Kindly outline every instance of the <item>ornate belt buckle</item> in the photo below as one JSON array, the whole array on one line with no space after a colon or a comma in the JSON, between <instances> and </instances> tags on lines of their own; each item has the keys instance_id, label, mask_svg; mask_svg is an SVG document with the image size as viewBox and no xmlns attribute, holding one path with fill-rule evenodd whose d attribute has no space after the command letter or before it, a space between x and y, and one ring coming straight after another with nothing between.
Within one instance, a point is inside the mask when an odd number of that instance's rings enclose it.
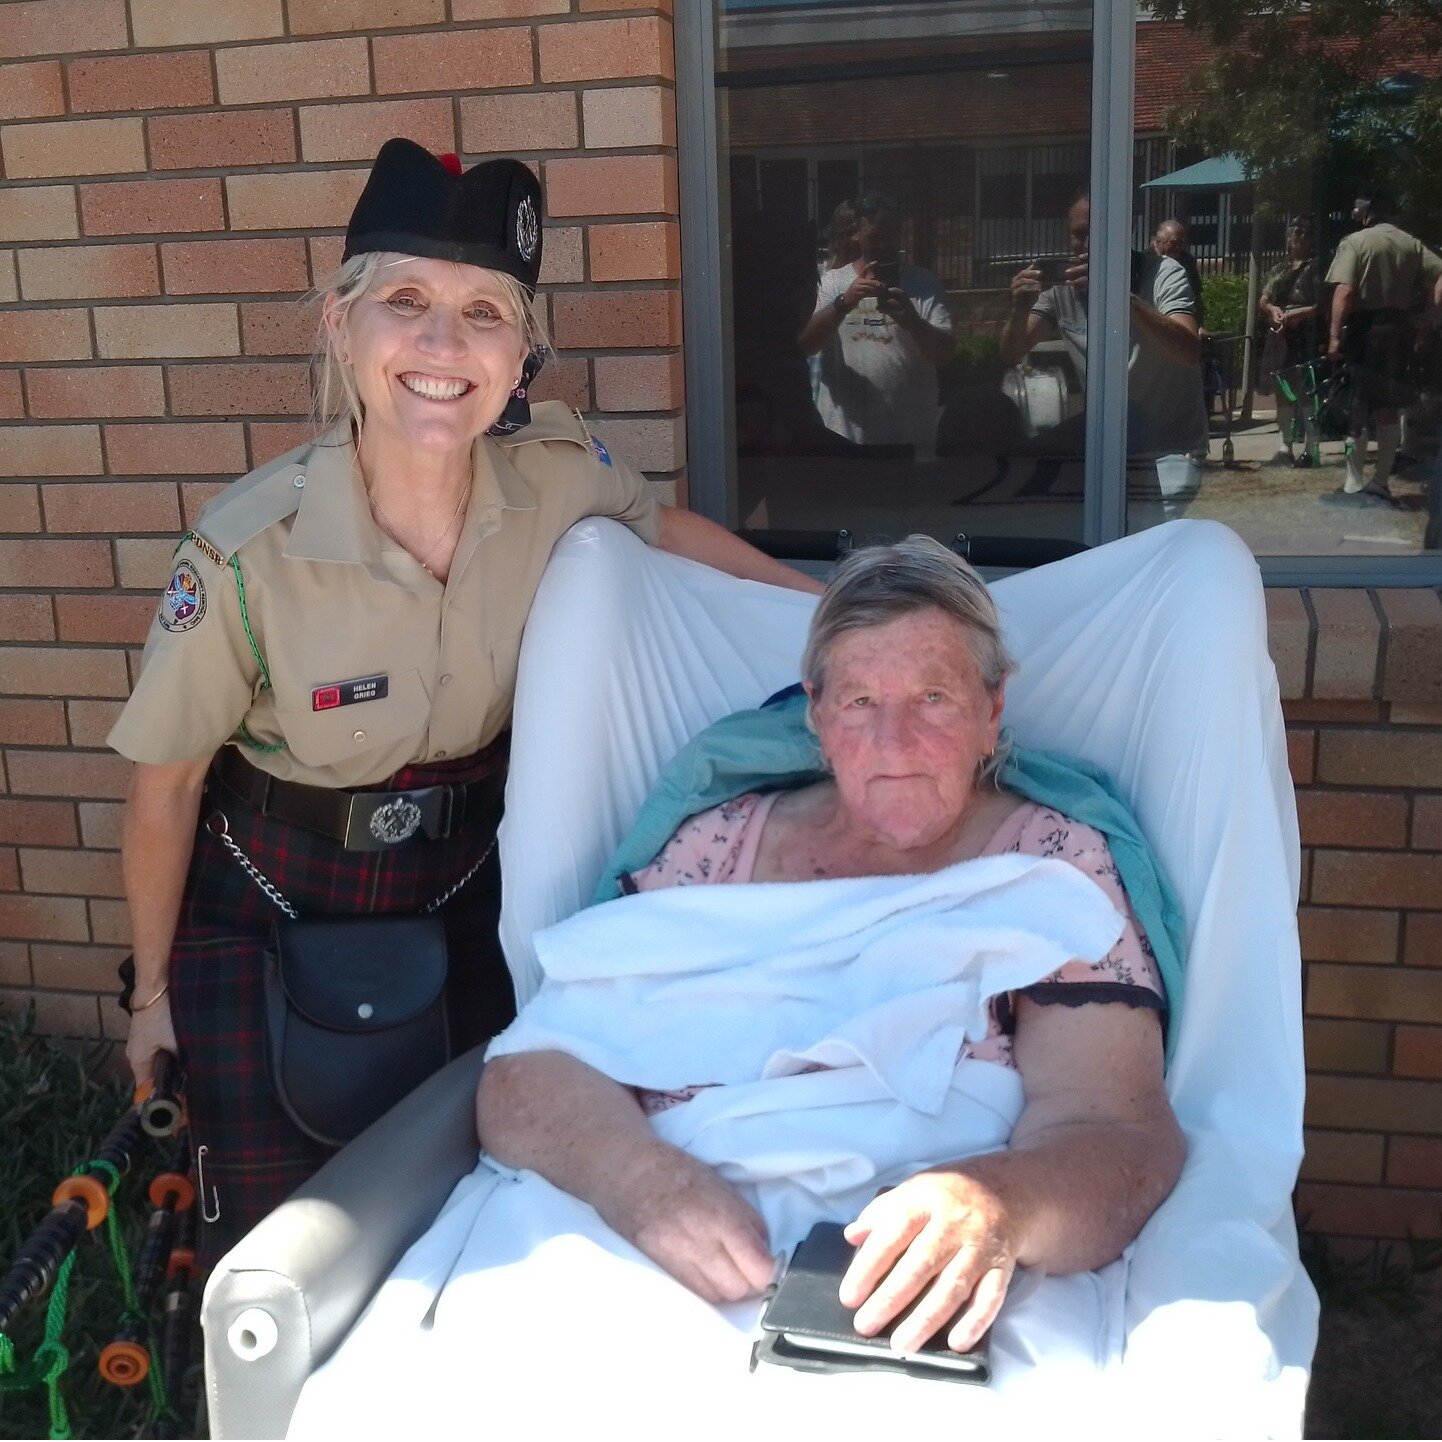
<instances>
[{"instance_id":1,"label":"ornate belt buckle","mask_svg":"<svg viewBox=\"0 0 1442 1442\"><path fill-rule=\"evenodd\" d=\"M432 787L413 792L367 793L351 794L344 844L347 850L384 850L409 841L423 828L429 837L437 834L441 808L441 788Z\"/></svg>"}]
</instances>

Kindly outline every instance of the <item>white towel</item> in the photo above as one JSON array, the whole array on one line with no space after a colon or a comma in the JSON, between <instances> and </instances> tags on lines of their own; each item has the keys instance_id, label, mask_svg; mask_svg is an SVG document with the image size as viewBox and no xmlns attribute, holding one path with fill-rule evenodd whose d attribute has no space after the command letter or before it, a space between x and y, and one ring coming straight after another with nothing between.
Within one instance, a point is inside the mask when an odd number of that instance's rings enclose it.
<instances>
[{"instance_id":1,"label":"white towel","mask_svg":"<svg viewBox=\"0 0 1442 1442\"><path fill-rule=\"evenodd\" d=\"M1100 959L1119 936L1123 920L1095 884L1066 862L1010 855L961 863L931 874L737 886L689 886L635 895L577 914L534 939L546 980L513 1025L492 1042L489 1057L549 1049L564 1050L622 1083L664 1091L700 1083L740 1084L793 1074L814 1066L863 1066L888 1096L929 1114L940 1108L962 1040L985 1036L990 998L1033 983L1074 958Z\"/></svg>"}]
</instances>

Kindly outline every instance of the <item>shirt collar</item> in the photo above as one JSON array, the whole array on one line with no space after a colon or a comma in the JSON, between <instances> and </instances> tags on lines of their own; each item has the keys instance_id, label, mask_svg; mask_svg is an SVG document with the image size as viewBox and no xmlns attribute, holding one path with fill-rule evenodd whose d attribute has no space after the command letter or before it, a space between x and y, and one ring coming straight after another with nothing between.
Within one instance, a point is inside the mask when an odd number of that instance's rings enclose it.
<instances>
[{"instance_id":1,"label":"shirt collar","mask_svg":"<svg viewBox=\"0 0 1442 1442\"><path fill-rule=\"evenodd\" d=\"M347 421L342 423L310 447L297 462L303 482L301 502L284 552L288 558L363 565L375 575L385 571L381 553L386 539L373 517ZM502 449L483 436L476 440L472 450L473 484L472 497L452 571L471 554L476 544L498 527L501 509L534 509L538 503L533 492Z\"/></svg>"}]
</instances>

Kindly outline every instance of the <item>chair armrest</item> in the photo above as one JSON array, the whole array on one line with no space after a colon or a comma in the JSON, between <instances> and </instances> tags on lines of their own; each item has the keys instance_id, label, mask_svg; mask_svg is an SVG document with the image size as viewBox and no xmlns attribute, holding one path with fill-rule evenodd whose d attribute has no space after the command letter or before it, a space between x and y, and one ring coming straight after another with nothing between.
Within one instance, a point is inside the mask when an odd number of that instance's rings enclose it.
<instances>
[{"instance_id":1,"label":"chair armrest","mask_svg":"<svg viewBox=\"0 0 1442 1442\"><path fill-rule=\"evenodd\" d=\"M1192 1152L1180 1183L1143 1229L1129 1253L1121 1399L1144 1434L1158 1404L1177 1408L1176 1437L1252 1436L1295 1439L1302 1435L1305 1394L1318 1332L1318 1295L1300 1262L1288 1188L1297 1162L1289 1146L1263 1151L1205 1133L1192 1138ZM1250 1196L1226 1191L1222 1179L1242 1176L1254 1181Z\"/></svg>"},{"instance_id":2,"label":"chair armrest","mask_svg":"<svg viewBox=\"0 0 1442 1442\"><path fill-rule=\"evenodd\" d=\"M217 1265L206 1286L202 1310L211 1437L283 1438L304 1381L339 1344L404 1251L430 1225L456 1183L474 1167L479 1152L474 1120L474 1096L484 1060L478 1047L437 1073L330 1160L320 1171L240 1241Z\"/></svg>"}]
</instances>

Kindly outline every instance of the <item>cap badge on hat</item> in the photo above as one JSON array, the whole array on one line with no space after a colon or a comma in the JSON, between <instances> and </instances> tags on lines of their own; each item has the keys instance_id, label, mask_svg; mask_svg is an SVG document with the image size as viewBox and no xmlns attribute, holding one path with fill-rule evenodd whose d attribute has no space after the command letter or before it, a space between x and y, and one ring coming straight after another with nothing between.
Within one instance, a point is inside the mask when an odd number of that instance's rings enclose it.
<instances>
[{"instance_id":1,"label":"cap badge on hat","mask_svg":"<svg viewBox=\"0 0 1442 1442\"><path fill-rule=\"evenodd\" d=\"M457 155L436 156L410 140L397 137L383 144L349 221L343 257L381 251L468 264L509 274L533 293L539 276L543 238L540 220L542 199L540 186L528 166L513 158L497 157L464 169Z\"/></svg>"},{"instance_id":2,"label":"cap badge on hat","mask_svg":"<svg viewBox=\"0 0 1442 1442\"><path fill-rule=\"evenodd\" d=\"M539 227L535 206L530 196L524 196L517 208L515 222L515 241L518 252L525 261L530 261L535 257L539 236Z\"/></svg>"}]
</instances>

